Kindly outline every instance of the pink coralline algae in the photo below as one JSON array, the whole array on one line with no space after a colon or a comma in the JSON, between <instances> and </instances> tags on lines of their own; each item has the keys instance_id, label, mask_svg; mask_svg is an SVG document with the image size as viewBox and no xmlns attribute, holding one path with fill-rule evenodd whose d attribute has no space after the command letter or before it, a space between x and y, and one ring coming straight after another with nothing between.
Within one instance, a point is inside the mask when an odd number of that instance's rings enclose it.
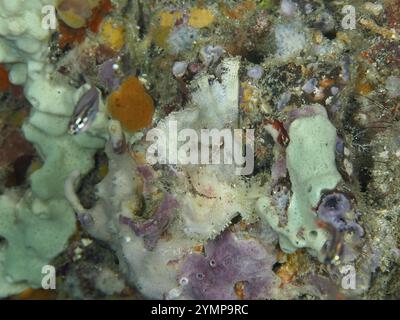
<instances>
[{"instance_id":1,"label":"pink coralline algae","mask_svg":"<svg viewBox=\"0 0 400 320\"><path fill-rule=\"evenodd\" d=\"M267 298L272 287L274 286L276 278L272 270L275 259L260 243L254 240L239 240L231 233L226 231L217 238L208 242L205 246L205 255L197 253L190 254L183 263L180 275L178 281L183 287L183 294L194 299L212 299L235 300L239 298L235 291L235 285L241 282L244 286L242 299L257 299Z\"/></svg>"}]
</instances>

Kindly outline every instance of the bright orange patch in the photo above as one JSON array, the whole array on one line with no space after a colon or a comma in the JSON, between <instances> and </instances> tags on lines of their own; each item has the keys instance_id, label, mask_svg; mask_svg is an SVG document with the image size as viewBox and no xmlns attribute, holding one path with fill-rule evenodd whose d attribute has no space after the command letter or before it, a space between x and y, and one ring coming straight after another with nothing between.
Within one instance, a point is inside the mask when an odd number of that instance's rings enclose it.
<instances>
[{"instance_id":1,"label":"bright orange patch","mask_svg":"<svg viewBox=\"0 0 400 320\"><path fill-rule=\"evenodd\" d=\"M64 22L60 20L59 29L60 34L59 39L59 46L64 49L68 44L72 45L76 43L81 43L85 39L86 35L86 26L81 28L73 28L69 26ZM87 21L87 28L91 31L95 33L99 33L101 23L105 17L112 9L112 4L110 0L103 0L98 6L92 9L92 14Z\"/></svg>"},{"instance_id":2,"label":"bright orange patch","mask_svg":"<svg viewBox=\"0 0 400 320\"><path fill-rule=\"evenodd\" d=\"M237 282L234 287L235 293L239 301L240 300L244 300L245 296L245 292L244 291L245 287L243 282Z\"/></svg>"},{"instance_id":3,"label":"bright orange patch","mask_svg":"<svg viewBox=\"0 0 400 320\"><path fill-rule=\"evenodd\" d=\"M99 32L101 23L107 14L111 12L112 8L112 4L110 0L103 0L101 4L93 9L93 13L91 17L88 22L88 26L91 31L95 33Z\"/></svg>"},{"instance_id":4,"label":"bright orange patch","mask_svg":"<svg viewBox=\"0 0 400 320\"><path fill-rule=\"evenodd\" d=\"M194 251L198 253L203 253L204 251L204 246L201 244L199 244L194 247Z\"/></svg>"},{"instance_id":5,"label":"bright orange patch","mask_svg":"<svg viewBox=\"0 0 400 320\"><path fill-rule=\"evenodd\" d=\"M146 91L144 87L138 79L132 76L127 79L121 86L119 90L111 94L108 99L108 109L114 119L116 119L120 121L123 128L132 132L140 130L150 126L151 124L154 111L154 106L152 98Z\"/></svg>"},{"instance_id":6,"label":"bright orange patch","mask_svg":"<svg viewBox=\"0 0 400 320\"><path fill-rule=\"evenodd\" d=\"M66 25L64 22L60 21L59 27L60 35L58 40L59 44L59 45L62 49L66 47L68 45L72 45L76 43L80 43L85 39L86 33L84 28L76 29L74 29Z\"/></svg>"},{"instance_id":7,"label":"bright orange patch","mask_svg":"<svg viewBox=\"0 0 400 320\"><path fill-rule=\"evenodd\" d=\"M277 274L281 281L280 288L282 288L286 285L292 281L296 274L292 268L288 267L285 265L279 269L277 273Z\"/></svg>"},{"instance_id":8,"label":"bright orange patch","mask_svg":"<svg viewBox=\"0 0 400 320\"><path fill-rule=\"evenodd\" d=\"M23 87L12 84L9 80L8 73L7 69L1 64L0 65L0 92L9 92L11 93L13 97L18 99L22 97L23 95Z\"/></svg>"},{"instance_id":9,"label":"bright orange patch","mask_svg":"<svg viewBox=\"0 0 400 320\"><path fill-rule=\"evenodd\" d=\"M370 93L370 92L374 90L373 86L370 83L366 82L359 82L361 83L357 83L356 87L356 91L360 94L362 95L366 95Z\"/></svg>"},{"instance_id":10,"label":"bright orange patch","mask_svg":"<svg viewBox=\"0 0 400 320\"><path fill-rule=\"evenodd\" d=\"M4 66L0 64L0 92L5 92L9 90L10 84L8 76L8 72Z\"/></svg>"},{"instance_id":11,"label":"bright orange patch","mask_svg":"<svg viewBox=\"0 0 400 320\"><path fill-rule=\"evenodd\" d=\"M56 295L54 291L50 290L36 289L29 288L24 291L18 295L13 297L14 300L52 300L56 299Z\"/></svg>"},{"instance_id":12,"label":"bright orange patch","mask_svg":"<svg viewBox=\"0 0 400 320\"><path fill-rule=\"evenodd\" d=\"M325 89L326 88L327 88L335 84L335 81L336 80L327 78L320 81L320 86Z\"/></svg>"}]
</instances>

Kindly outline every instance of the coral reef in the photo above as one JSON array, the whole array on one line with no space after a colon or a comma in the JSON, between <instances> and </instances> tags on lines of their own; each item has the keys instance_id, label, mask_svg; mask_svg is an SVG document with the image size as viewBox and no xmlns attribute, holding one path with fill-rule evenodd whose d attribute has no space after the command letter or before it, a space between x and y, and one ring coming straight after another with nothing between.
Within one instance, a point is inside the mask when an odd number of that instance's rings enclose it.
<instances>
[{"instance_id":1,"label":"coral reef","mask_svg":"<svg viewBox=\"0 0 400 320\"><path fill-rule=\"evenodd\" d=\"M23 6L21 2L2 1L1 5L6 15L0 19L13 19L14 26L2 22L0 60L10 66L10 81L25 85L24 93L32 106L30 117L24 124L23 130L27 140L33 143L45 164L30 177L31 191L27 191L19 200L18 192L8 192L1 196L1 229L0 234L5 244L1 251L0 295L5 296L21 291L21 288L41 286L42 267L64 249L70 236L75 232L75 215L64 196L64 182L72 170L77 169L86 174L94 164L92 158L97 149L103 147L104 140L88 133L75 137L68 134L68 125L76 103L84 87L77 91L64 80L54 81L50 65L46 61L49 32L41 27L41 11L44 4L40 1L31 1L21 13L19 6Z\"/></svg>"},{"instance_id":2,"label":"coral reef","mask_svg":"<svg viewBox=\"0 0 400 320\"><path fill-rule=\"evenodd\" d=\"M94 299L98 298L205 299L396 299L400 297L399 275L400 241L399 217L400 150L399 127L400 86L399 1L312 1L290 0L273 1L149 0L0 0L0 296L20 299L51 298ZM55 266L57 289L53 291L42 289L43 267ZM354 19L343 11L346 4L355 10Z\"/></svg>"}]
</instances>

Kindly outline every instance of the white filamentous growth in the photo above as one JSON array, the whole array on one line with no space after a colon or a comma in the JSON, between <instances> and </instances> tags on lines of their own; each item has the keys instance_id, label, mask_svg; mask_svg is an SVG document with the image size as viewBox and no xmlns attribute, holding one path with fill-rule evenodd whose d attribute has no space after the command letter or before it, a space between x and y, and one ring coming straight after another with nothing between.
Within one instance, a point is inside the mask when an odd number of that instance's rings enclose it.
<instances>
[{"instance_id":1,"label":"white filamentous growth","mask_svg":"<svg viewBox=\"0 0 400 320\"><path fill-rule=\"evenodd\" d=\"M306 37L303 31L302 32L301 24L297 22L295 22L288 24L281 24L276 26L275 31L275 40L277 49L276 53L276 57L285 60L293 57L299 54L305 47L307 42Z\"/></svg>"}]
</instances>

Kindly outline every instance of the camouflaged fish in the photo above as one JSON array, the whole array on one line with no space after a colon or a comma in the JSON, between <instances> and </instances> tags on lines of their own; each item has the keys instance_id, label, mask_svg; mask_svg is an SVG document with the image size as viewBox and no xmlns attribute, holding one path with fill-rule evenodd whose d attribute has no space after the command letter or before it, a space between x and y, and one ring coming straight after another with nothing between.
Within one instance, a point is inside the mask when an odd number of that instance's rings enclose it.
<instances>
[{"instance_id":1,"label":"camouflaged fish","mask_svg":"<svg viewBox=\"0 0 400 320\"><path fill-rule=\"evenodd\" d=\"M75 109L70 121L69 126L69 133L74 135L88 130L95 119L98 111L99 111L99 106L100 96L98 91L96 87L92 87L92 88L85 92L76 104Z\"/></svg>"}]
</instances>

